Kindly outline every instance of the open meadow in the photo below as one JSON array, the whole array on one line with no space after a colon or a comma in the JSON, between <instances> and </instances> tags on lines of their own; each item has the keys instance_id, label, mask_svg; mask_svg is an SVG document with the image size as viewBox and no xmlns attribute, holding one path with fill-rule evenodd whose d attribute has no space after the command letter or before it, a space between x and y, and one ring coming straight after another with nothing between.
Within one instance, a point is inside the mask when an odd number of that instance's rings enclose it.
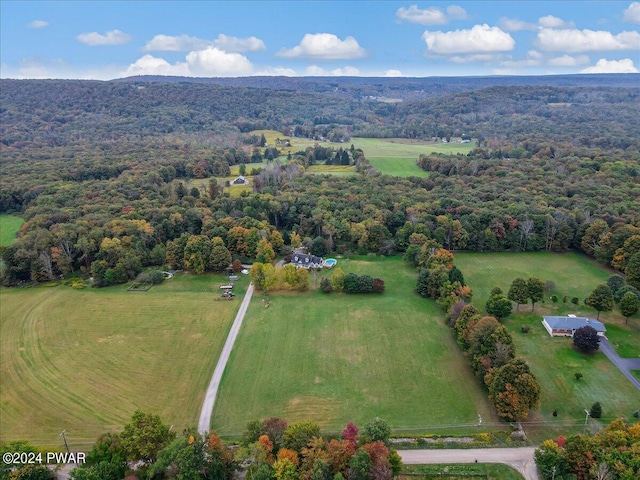
<instances>
[{"instance_id":1,"label":"open meadow","mask_svg":"<svg viewBox=\"0 0 640 480\"><path fill-rule=\"evenodd\" d=\"M405 177L409 176L426 177L430 174L416 166L416 161L420 154L440 153L453 154L461 153L465 155L475 147L474 143L438 143L422 141L413 141L405 139L361 138L353 137L351 141L356 148L361 148L364 152L366 157L374 167L384 174Z\"/></svg>"},{"instance_id":2,"label":"open meadow","mask_svg":"<svg viewBox=\"0 0 640 480\"><path fill-rule=\"evenodd\" d=\"M129 292L124 285L100 289L77 290L64 286L0 290L1 321L0 360L1 366L0 441L25 439L42 446L61 446L60 431L65 430L70 445L83 449L105 431L119 431L136 409L159 414L164 421L181 431L184 426L196 424L206 389L240 300L214 302L219 293L218 286L227 280L224 276L178 275L145 292ZM248 281L245 276L237 293L242 294Z\"/></svg>"},{"instance_id":3,"label":"open meadow","mask_svg":"<svg viewBox=\"0 0 640 480\"><path fill-rule=\"evenodd\" d=\"M519 312L514 311L503 323L512 333L516 346L516 354L526 359L541 386L541 406L539 411L530 415L528 421L533 422L525 429L538 440L559 434L576 433L584 427L585 410L598 400L603 406L603 425L619 416L631 421L633 412L640 407L640 393L611 363L601 352L587 355L574 351L571 338L550 337L541 323L543 315L562 315L570 313L578 315L596 317L596 311L582 304L582 300L599 284L605 282L611 273L584 256L576 254L528 253L503 253L493 254L457 253L456 262L474 293L473 302L481 311L492 287L499 286L506 294L513 279L520 275L525 279L531 276L555 282L555 290L547 295L545 302L536 305L535 312L531 312L531 305L522 305ZM612 334L612 342L622 356L640 350L640 322L632 319L627 326L617 312L603 312L600 317ZM563 295L580 297L581 304L562 303ZM548 299L553 292L561 298L556 305ZM531 327L529 334L521 333L524 325ZM579 381L574 378L575 372L585 375ZM557 417L551 414L557 409Z\"/></svg>"},{"instance_id":4,"label":"open meadow","mask_svg":"<svg viewBox=\"0 0 640 480\"><path fill-rule=\"evenodd\" d=\"M248 420L279 416L291 421L314 420L326 430L340 430L349 420L361 425L378 416L388 421L392 428L436 432L440 429L463 433L471 429L455 428L461 424L475 424L479 413L488 423L495 419L485 394L473 377L443 320L442 313L434 302L422 298L414 293L416 273L397 256L371 261L361 259L348 261L339 259L338 266L346 272L364 273L385 279L386 291L381 295L352 295L311 291L307 293L275 292L269 295L270 307L266 308L259 297L253 299L223 378L212 421L212 428L222 435L235 436L242 433ZM314 281L318 286L322 276L331 273L325 269Z\"/></svg>"},{"instance_id":5,"label":"open meadow","mask_svg":"<svg viewBox=\"0 0 640 480\"><path fill-rule=\"evenodd\" d=\"M16 238L17 233L24 222L22 218L11 215L2 214L0 217L0 246L5 246L11 244Z\"/></svg>"}]
</instances>

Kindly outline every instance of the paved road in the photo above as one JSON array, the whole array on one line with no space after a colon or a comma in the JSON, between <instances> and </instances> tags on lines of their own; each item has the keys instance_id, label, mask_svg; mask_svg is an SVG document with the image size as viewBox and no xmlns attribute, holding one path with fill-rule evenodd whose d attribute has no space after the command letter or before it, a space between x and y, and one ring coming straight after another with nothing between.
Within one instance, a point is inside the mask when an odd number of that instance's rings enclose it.
<instances>
[{"instance_id":1,"label":"paved road","mask_svg":"<svg viewBox=\"0 0 640 480\"><path fill-rule=\"evenodd\" d=\"M608 340L605 338L601 338L600 343L600 349L607 357L625 376L633 384L640 390L640 380L635 377L631 372L631 370L640 370L640 359L636 358L624 358L620 357Z\"/></svg>"},{"instance_id":2,"label":"paved road","mask_svg":"<svg viewBox=\"0 0 640 480\"><path fill-rule=\"evenodd\" d=\"M210 431L211 417L221 379L234 344L238 334L254 290L253 284L250 284L243 299L221 353L206 393L198 424L198 431L203 435Z\"/></svg>"},{"instance_id":3,"label":"paved road","mask_svg":"<svg viewBox=\"0 0 640 480\"><path fill-rule=\"evenodd\" d=\"M525 447L523 448L498 448L476 449L414 450L402 450L398 451L404 464L424 464L447 463L473 463L477 460L480 463L503 463L511 466L521 473L526 480L539 480L534 459L534 453L535 447Z\"/></svg>"}]
</instances>

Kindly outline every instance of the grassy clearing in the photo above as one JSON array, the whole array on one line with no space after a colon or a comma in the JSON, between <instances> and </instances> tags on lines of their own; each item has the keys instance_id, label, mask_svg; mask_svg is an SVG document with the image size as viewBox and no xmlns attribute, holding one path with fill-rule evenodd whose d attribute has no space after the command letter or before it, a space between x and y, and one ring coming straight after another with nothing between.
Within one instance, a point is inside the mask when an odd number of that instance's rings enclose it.
<instances>
[{"instance_id":1,"label":"grassy clearing","mask_svg":"<svg viewBox=\"0 0 640 480\"><path fill-rule=\"evenodd\" d=\"M580 354L573 349L571 338L551 338L541 324L542 315L548 314L557 315L568 313L591 316L595 316L595 312L587 306L560 303L554 304L548 300L531 312L531 306L522 306L519 313L515 312L503 322L513 334L518 354L528 361L542 388L540 411L529 416L529 421L538 422L526 429L536 439L541 440L553 434L576 433L582 429L585 414L583 410L599 400L603 406L603 424L619 416L631 421L631 415L640 403L640 392L599 352L592 356ZM527 278L533 275L545 280L553 280L556 284L556 292L561 298L563 294L584 298L596 285L605 281L609 273L583 256L572 254L561 255L544 253L522 254L456 254L456 263L465 275L465 279L474 291L474 303L482 309L492 287L499 286L506 292L515 276ZM640 331L635 325L623 326L624 320L609 312L600 317L623 346L637 348ZM531 326L531 332L527 334L520 332L523 325ZM585 376L579 381L575 380L574 374L579 372ZM551 414L555 410L559 414L555 417Z\"/></svg>"},{"instance_id":2,"label":"grassy clearing","mask_svg":"<svg viewBox=\"0 0 640 480\"><path fill-rule=\"evenodd\" d=\"M24 222L22 218L10 215L2 214L0 217L0 246L6 246L11 244L15 240L20 228Z\"/></svg>"},{"instance_id":3,"label":"grassy clearing","mask_svg":"<svg viewBox=\"0 0 640 480\"><path fill-rule=\"evenodd\" d=\"M383 278L387 288L383 296L328 294L316 291L303 294L288 292L270 294L271 306L266 310L258 297L253 299L224 376L212 423L217 432L227 436L240 435L249 419L280 416L292 421L310 419L319 423L324 429L339 430L350 420L362 425L378 415L388 421L393 428L422 429L426 427L474 423L479 413L489 421L494 418L484 394L473 378L442 319L442 314L434 303L420 298L413 292L416 273L396 257L375 261L353 260L349 262L340 260L338 265L347 272L365 273ZM321 274L314 281L319 285Z\"/></svg>"},{"instance_id":4,"label":"grassy clearing","mask_svg":"<svg viewBox=\"0 0 640 480\"><path fill-rule=\"evenodd\" d=\"M339 176L350 176L356 173L354 166L338 165L312 165L307 168L306 172L316 174L327 174Z\"/></svg>"},{"instance_id":5,"label":"grassy clearing","mask_svg":"<svg viewBox=\"0 0 640 480\"><path fill-rule=\"evenodd\" d=\"M0 341L1 369L0 441L27 439L40 446L60 446L59 434L64 428L70 443L80 445L92 443L101 432L119 431L137 408L160 414L163 420L177 429L196 424L205 390L240 301L214 302L220 284L226 281L226 277L179 275L146 292L126 292L126 286L79 290L63 286L48 288L0 290L2 337ZM238 293L244 290L247 279L243 276Z\"/></svg>"},{"instance_id":6,"label":"grassy clearing","mask_svg":"<svg viewBox=\"0 0 640 480\"><path fill-rule=\"evenodd\" d=\"M399 477L402 480L429 480L433 479L456 480L468 480L472 479L485 480L523 480L522 475L510 466L504 464L478 463L472 464L440 464L418 465L405 465L402 472Z\"/></svg>"},{"instance_id":7,"label":"grassy clearing","mask_svg":"<svg viewBox=\"0 0 640 480\"><path fill-rule=\"evenodd\" d=\"M452 154L461 153L466 154L474 147L473 143L462 144L458 143L431 143L411 141L404 139L389 139L357 138L353 137L351 141L356 148L361 148L372 165L383 173L396 176L408 176L427 177L428 173L416 166L416 161L420 154L439 153L447 153Z\"/></svg>"}]
</instances>

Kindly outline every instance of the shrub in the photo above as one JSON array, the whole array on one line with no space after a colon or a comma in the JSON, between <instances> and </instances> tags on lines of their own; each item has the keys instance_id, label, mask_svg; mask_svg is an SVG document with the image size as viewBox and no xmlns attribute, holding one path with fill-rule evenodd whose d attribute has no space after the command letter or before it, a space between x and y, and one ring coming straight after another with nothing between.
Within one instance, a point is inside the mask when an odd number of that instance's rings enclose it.
<instances>
[{"instance_id":1,"label":"shrub","mask_svg":"<svg viewBox=\"0 0 640 480\"><path fill-rule=\"evenodd\" d=\"M591 417L596 418L596 419L601 418L602 414L602 407L600 403L601 402L595 402L592 406L589 413Z\"/></svg>"},{"instance_id":2,"label":"shrub","mask_svg":"<svg viewBox=\"0 0 640 480\"><path fill-rule=\"evenodd\" d=\"M385 289L385 285L383 280L379 278L374 278L373 283L373 293L383 293Z\"/></svg>"},{"instance_id":3,"label":"shrub","mask_svg":"<svg viewBox=\"0 0 640 480\"><path fill-rule=\"evenodd\" d=\"M332 287L330 279L326 277L323 277L321 281L320 286L322 291L326 293L331 293L332 291Z\"/></svg>"},{"instance_id":4,"label":"shrub","mask_svg":"<svg viewBox=\"0 0 640 480\"><path fill-rule=\"evenodd\" d=\"M557 303L558 301L558 296L554 294L555 295L552 295L551 299L553 303Z\"/></svg>"},{"instance_id":5,"label":"shrub","mask_svg":"<svg viewBox=\"0 0 640 480\"><path fill-rule=\"evenodd\" d=\"M578 372L574 374L574 376L576 380L577 381L581 380L582 377L583 379L583 374L579 372Z\"/></svg>"},{"instance_id":6,"label":"shrub","mask_svg":"<svg viewBox=\"0 0 640 480\"><path fill-rule=\"evenodd\" d=\"M579 304L579 298L577 297L572 297L571 302L572 304L577 305Z\"/></svg>"},{"instance_id":7,"label":"shrub","mask_svg":"<svg viewBox=\"0 0 640 480\"><path fill-rule=\"evenodd\" d=\"M526 333L525 334L530 332L530 327L526 325L524 326L522 326L521 329L522 333Z\"/></svg>"}]
</instances>

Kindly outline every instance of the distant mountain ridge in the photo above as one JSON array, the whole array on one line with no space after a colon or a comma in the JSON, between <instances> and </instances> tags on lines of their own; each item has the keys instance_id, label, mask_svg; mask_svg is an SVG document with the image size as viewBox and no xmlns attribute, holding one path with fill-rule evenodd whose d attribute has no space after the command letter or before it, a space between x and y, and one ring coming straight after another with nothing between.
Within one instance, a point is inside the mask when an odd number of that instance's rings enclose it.
<instances>
[{"instance_id":1,"label":"distant mountain ridge","mask_svg":"<svg viewBox=\"0 0 640 480\"><path fill-rule=\"evenodd\" d=\"M295 77L273 76L227 77L134 76L113 80L111 82L140 84L157 82L168 83L187 83L214 84L223 86L295 91L310 93L329 93L355 99L370 97L374 99L400 99L404 101L415 101L493 86L528 86L640 88L640 74L574 74L572 75L456 77Z\"/></svg>"}]
</instances>

